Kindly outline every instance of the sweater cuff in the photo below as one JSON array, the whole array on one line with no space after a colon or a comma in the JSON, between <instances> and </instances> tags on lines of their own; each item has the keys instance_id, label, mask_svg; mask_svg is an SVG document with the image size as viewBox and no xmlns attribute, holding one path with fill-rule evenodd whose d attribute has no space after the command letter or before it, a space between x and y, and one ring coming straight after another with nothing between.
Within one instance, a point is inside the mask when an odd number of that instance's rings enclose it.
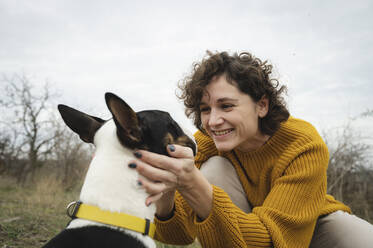
<instances>
[{"instance_id":1,"label":"sweater cuff","mask_svg":"<svg viewBox=\"0 0 373 248\"><path fill-rule=\"evenodd\" d=\"M184 209L183 203L182 203L180 197L177 201L175 198L175 204L173 214L173 216L166 220L162 220L156 217L155 215L154 222L156 226L155 239L163 243L169 244L182 245L190 244L194 242L194 238L187 234L186 224L188 217L188 215ZM192 214L190 212L189 216Z\"/></svg>"},{"instance_id":2,"label":"sweater cuff","mask_svg":"<svg viewBox=\"0 0 373 248\"><path fill-rule=\"evenodd\" d=\"M241 236L239 232L241 232L235 227L237 224L236 219L231 212L233 212L232 207L233 204L230 199L226 192L219 188L213 185L213 204L212 209L208 217L201 222L196 214L194 216L194 225L196 226L197 236L203 246L205 244L214 245L210 247L227 247L226 245L230 246L229 247L246 247L246 245L243 241L233 237L237 237ZM236 234L232 235L232 232ZM232 243L236 243L233 246Z\"/></svg>"},{"instance_id":3,"label":"sweater cuff","mask_svg":"<svg viewBox=\"0 0 373 248\"><path fill-rule=\"evenodd\" d=\"M155 219L159 220L157 221L162 221L164 222L170 220L175 214L174 215L175 209L175 203L172 210L167 216L163 216L161 217L156 214L155 215Z\"/></svg>"}]
</instances>

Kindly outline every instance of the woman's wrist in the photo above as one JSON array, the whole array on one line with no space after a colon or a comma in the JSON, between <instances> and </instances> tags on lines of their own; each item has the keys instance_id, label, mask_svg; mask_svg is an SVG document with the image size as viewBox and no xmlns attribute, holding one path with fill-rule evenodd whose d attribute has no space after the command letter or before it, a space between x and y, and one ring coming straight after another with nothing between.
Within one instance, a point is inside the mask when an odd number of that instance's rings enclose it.
<instances>
[{"instance_id":1,"label":"woman's wrist","mask_svg":"<svg viewBox=\"0 0 373 248\"><path fill-rule=\"evenodd\" d=\"M166 221L170 219L174 216L175 206L174 204L171 210L172 211L166 211L162 213L157 213L155 214L158 219L162 221Z\"/></svg>"},{"instance_id":2,"label":"woman's wrist","mask_svg":"<svg viewBox=\"0 0 373 248\"><path fill-rule=\"evenodd\" d=\"M175 191L171 191L164 194L161 199L160 199L155 203L156 205L156 214L157 218L162 220L171 218L173 216L174 208L174 201Z\"/></svg>"},{"instance_id":3,"label":"woman's wrist","mask_svg":"<svg viewBox=\"0 0 373 248\"><path fill-rule=\"evenodd\" d=\"M186 187L179 191L180 193L201 220L206 219L209 215L211 211L213 204L213 187L198 169L196 168L194 172L193 180L191 182L190 186Z\"/></svg>"}]
</instances>

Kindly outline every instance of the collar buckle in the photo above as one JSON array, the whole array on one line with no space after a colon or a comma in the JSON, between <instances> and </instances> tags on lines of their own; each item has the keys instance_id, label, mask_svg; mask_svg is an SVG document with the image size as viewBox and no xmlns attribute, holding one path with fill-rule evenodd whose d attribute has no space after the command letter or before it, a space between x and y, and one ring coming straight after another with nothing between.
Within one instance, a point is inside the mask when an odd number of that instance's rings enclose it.
<instances>
[{"instance_id":1,"label":"collar buckle","mask_svg":"<svg viewBox=\"0 0 373 248\"><path fill-rule=\"evenodd\" d=\"M78 201L74 201L70 203L69 203L66 210L67 215L71 218L74 219L76 218L76 215L82 202Z\"/></svg>"}]
</instances>

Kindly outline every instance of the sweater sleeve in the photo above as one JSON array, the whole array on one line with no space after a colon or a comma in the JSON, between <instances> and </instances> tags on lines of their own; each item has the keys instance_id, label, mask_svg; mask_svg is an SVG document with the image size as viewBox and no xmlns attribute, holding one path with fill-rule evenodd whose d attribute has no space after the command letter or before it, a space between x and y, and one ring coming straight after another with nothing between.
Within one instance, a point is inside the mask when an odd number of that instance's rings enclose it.
<instances>
[{"instance_id":1,"label":"sweater sleeve","mask_svg":"<svg viewBox=\"0 0 373 248\"><path fill-rule=\"evenodd\" d=\"M154 221L156 225L155 239L163 243L178 245L185 245L193 243L196 235L194 226L191 223L192 210L186 202L177 191L175 197L175 205L173 215L170 219L164 221L159 219L155 216Z\"/></svg>"}]
</instances>

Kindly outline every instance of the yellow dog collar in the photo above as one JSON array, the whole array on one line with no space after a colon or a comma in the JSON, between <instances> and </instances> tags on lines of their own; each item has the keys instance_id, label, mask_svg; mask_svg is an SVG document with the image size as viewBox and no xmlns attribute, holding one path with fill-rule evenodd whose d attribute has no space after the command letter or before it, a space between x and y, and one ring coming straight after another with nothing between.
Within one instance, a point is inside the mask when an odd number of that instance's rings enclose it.
<instances>
[{"instance_id":1,"label":"yellow dog collar","mask_svg":"<svg viewBox=\"0 0 373 248\"><path fill-rule=\"evenodd\" d=\"M130 215L123 213L113 212L102 210L95 206L84 204L78 201L79 202L71 202L67 207L67 215L72 218L79 218L94 221L101 223L115 226L127 229L141 233L144 235L147 235L152 238L154 237L155 229L155 224L151 223L149 219L144 219L136 216Z\"/></svg>"}]
</instances>

